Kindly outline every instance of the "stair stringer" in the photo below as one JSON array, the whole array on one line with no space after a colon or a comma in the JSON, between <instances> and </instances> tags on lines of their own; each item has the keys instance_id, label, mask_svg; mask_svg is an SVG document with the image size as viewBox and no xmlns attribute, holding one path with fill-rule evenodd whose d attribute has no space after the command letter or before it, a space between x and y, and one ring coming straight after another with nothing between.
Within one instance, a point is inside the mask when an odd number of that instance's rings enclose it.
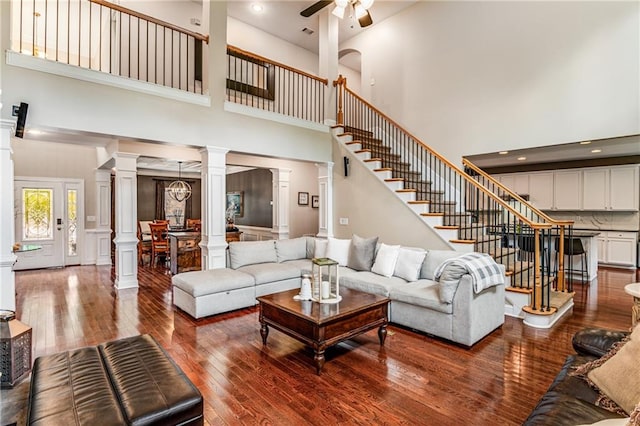
<instances>
[{"instance_id":1,"label":"stair stringer","mask_svg":"<svg viewBox=\"0 0 640 426\"><path fill-rule=\"evenodd\" d=\"M378 181L389 191L395 195L399 202L406 206L407 213L419 218L422 223L427 227L451 250L462 252L468 252L473 251L473 245L453 242L451 240L453 236L450 230L440 230L436 227L442 225L442 219L438 220L433 216L423 216L414 209L408 202L414 200L409 193L400 193L393 189L396 185L390 185L384 180L388 175L376 173L373 167L370 167L364 162L371 157L362 152L360 144L348 144L353 141L353 136L347 133L343 133L343 127L332 127L332 135L334 139L345 152L348 153L350 162L357 162L373 177Z\"/></svg>"}]
</instances>

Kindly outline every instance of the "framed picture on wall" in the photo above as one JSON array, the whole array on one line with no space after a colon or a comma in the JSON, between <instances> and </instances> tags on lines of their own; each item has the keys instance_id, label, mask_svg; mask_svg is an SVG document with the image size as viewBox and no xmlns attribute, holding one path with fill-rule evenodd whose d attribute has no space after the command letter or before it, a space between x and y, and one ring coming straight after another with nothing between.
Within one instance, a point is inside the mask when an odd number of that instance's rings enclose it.
<instances>
[{"instance_id":1,"label":"framed picture on wall","mask_svg":"<svg viewBox=\"0 0 640 426\"><path fill-rule=\"evenodd\" d=\"M313 195L311 199L311 204L312 208L319 208L319 196L317 195Z\"/></svg>"},{"instance_id":2,"label":"framed picture on wall","mask_svg":"<svg viewBox=\"0 0 640 426\"><path fill-rule=\"evenodd\" d=\"M227 216L233 213L233 217L243 217L244 213L244 208L243 191L235 191L233 192L227 192L226 197L226 208Z\"/></svg>"},{"instance_id":3,"label":"framed picture on wall","mask_svg":"<svg viewBox=\"0 0 640 426\"><path fill-rule=\"evenodd\" d=\"M308 205L309 203L309 193L307 192L298 192L298 204L301 205Z\"/></svg>"}]
</instances>

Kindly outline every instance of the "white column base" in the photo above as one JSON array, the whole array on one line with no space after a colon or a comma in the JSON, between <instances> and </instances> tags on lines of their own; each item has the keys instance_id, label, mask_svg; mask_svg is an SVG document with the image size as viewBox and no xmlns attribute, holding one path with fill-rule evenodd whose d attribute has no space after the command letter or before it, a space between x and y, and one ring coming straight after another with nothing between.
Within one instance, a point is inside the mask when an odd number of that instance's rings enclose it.
<instances>
[{"instance_id":1,"label":"white column base","mask_svg":"<svg viewBox=\"0 0 640 426\"><path fill-rule=\"evenodd\" d=\"M201 247L202 259L203 264L201 269L205 270L226 268L226 251L228 244L224 241L205 241L204 237L198 245Z\"/></svg>"}]
</instances>

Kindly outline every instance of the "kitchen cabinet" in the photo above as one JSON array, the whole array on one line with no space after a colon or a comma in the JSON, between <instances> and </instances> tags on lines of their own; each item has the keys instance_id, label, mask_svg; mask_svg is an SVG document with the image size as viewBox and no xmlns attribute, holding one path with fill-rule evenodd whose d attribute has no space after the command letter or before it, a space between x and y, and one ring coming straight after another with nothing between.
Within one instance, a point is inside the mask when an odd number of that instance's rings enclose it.
<instances>
[{"instance_id":1,"label":"kitchen cabinet","mask_svg":"<svg viewBox=\"0 0 640 426\"><path fill-rule=\"evenodd\" d=\"M618 166L616 167L608 167L585 169L583 171L583 185L582 189L583 201L583 210L638 211L638 201L639 186L638 182L639 170L638 166Z\"/></svg>"},{"instance_id":2,"label":"kitchen cabinet","mask_svg":"<svg viewBox=\"0 0 640 426\"><path fill-rule=\"evenodd\" d=\"M554 206L553 186L554 176L554 172L537 172L529 174L529 189L530 203L535 207L542 210L551 210Z\"/></svg>"},{"instance_id":3,"label":"kitchen cabinet","mask_svg":"<svg viewBox=\"0 0 640 426\"><path fill-rule=\"evenodd\" d=\"M554 197L553 210L580 210L582 207L582 193L581 189L582 185L582 170L563 170L554 172L554 182L553 187Z\"/></svg>"},{"instance_id":4,"label":"kitchen cabinet","mask_svg":"<svg viewBox=\"0 0 640 426\"><path fill-rule=\"evenodd\" d=\"M636 256L638 232L609 231L603 231L598 237L598 263L634 267L636 266Z\"/></svg>"}]
</instances>

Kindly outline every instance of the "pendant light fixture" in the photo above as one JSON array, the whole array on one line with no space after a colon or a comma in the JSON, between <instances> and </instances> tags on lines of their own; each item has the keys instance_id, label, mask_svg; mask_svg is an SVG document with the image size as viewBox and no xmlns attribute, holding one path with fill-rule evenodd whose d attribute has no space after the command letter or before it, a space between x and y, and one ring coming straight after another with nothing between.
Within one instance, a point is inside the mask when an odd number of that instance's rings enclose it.
<instances>
[{"instance_id":1,"label":"pendant light fixture","mask_svg":"<svg viewBox=\"0 0 640 426\"><path fill-rule=\"evenodd\" d=\"M186 200L190 197L192 193L191 186L186 182L181 179L181 166L182 162L178 161L179 169L179 176L178 180L171 182L168 187L168 191L170 196L179 202Z\"/></svg>"}]
</instances>

